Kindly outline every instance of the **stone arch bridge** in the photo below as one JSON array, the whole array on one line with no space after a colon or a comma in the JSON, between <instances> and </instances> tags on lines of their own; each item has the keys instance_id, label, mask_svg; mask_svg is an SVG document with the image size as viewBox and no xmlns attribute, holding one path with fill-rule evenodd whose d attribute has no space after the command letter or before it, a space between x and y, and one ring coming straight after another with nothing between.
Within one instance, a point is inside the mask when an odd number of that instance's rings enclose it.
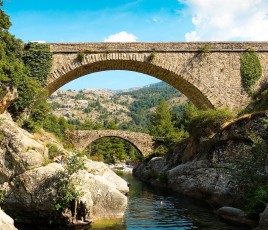
<instances>
[{"instance_id":1,"label":"stone arch bridge","mask_svg":"<svg viewBox=\"0 0 268 230\"><path fill-rule=\"evenodd\" d=\"M77 132L76 130L75 144L74 149L78 151L82 151L94 141L104 137L118 137L125 140L129 142L136 147L143 156L148 156L152 152L154 145L154 141L152 137L148 134L143 133L133 132L118 130L78 130Z\"/></svg>"},{"instance_id":2,"label":"stone arch bridge","mask_svg":"<svg viewBox=\"0 0 268 230\"><path fill-rule=\"evenodd\" d=\"M47 81L46 87L51 94L62 86L71 81L84 75L100 71L111 70L128 70L142 73L150 75L166 82L176 88L184 94L198 107L204 109L208 108L227 107L234 109L246 106L249 101L249 97L243 88L241 83L240 68L240 58L242 53L249 48L253 48L259 55L263 70L262 78L256 85L257 88L264 82L268 80L268 42L212 42L204 43L201 42L197 43L48 43L53 54L53 64L52 69ZM83 53L82 60L78 55L79 51Z\"/></svg>"}]
</instances>

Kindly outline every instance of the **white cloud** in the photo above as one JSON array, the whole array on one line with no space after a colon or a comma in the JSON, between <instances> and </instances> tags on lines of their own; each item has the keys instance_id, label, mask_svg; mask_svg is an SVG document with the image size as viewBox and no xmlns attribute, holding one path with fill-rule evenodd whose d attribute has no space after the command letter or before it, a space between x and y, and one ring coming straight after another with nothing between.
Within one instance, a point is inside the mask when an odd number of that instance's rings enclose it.
<instances>
[{"instance_id":1,"label":"white cloud","mask_svg":"<svg viewBox=\"0 0 268 230\"><path fill-rule=\"evenodd\" d=\"M184 11L189 11L192 16L192 22L195 27L194 31L190 31L185 34L185 38L187 41L206 40L213 40L217 41L222 40L268 40L268 0L178 0L179 2L183 3L188 7Z\"/></svg>"},{"instance_id":2,"label":"white cloud","mask_svg":"<svg viewBox=\"0 0 268 230\"><path fill-rule=\"evenodd\" d=\"M152 20L155 24L156 23L160 22L160 18L158 17L153 17Z\"/></svg>"},{"instance_id":3,"label":"white cloud","mask_svg":"<svg viewBox=\"0 0 268 230\"><path fill-rule=\"evenodd\" d=\"M137 41L137 37L135 35L128 33L124 31L111 35L104 39L104 42L135 42Z\"/></svg>"},{"instance_id":4,"label":"white cloud","mask_svg":"<svg viewBox=\"0 0 268 230\"><path fill-rule=\"evenodd\" d=\"M187 32L185 35L186 42L187 41L197 41L201 38L197 35L197 31L193 31L191 32Z\"/></svg>"}]
</instances>

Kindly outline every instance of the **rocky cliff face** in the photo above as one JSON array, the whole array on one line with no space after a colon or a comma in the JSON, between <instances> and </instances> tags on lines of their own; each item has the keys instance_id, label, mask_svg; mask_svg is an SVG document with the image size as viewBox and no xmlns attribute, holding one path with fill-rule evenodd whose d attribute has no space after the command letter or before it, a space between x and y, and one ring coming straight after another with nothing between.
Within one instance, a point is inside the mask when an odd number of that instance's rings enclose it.
<instances>
[{"instance_id":1,"label":"rocky cliff face","mask_svg":"<svg viewBox=\"0 0 268 230\"><path fill-rule=\"evenodd\" d=\"M17 89L10 87L3 85L5 84L0 83L0 114L4 113L5 111L9 106L18 96Z\"/></svg>"},{"instance_id":2,"label":"rocky cliff face","mask_svg":"<svg viewBox=\"0 0 268 230\"><path fill-rule=\"evenodd\" d=\"M82 192L82 197L76 203L76 207L59 214L55 208L55 201L57 196L58 174L65 166L58 163L52 163L46 164L47 150L44 143L38 140L32 135L17 126L8 114L0 115L1 124L0 127L1 132L0 149L0 189L5 192L4 210L9 214L18 222L26 223L47 224L50 222L57 224L71 224L83 221L112 218L119 218L123 216L127 203L127 198L125 195L128 191L127 183L108 168L105 164L91 161L86 158L83 159L86 167L77 173L72 175L71 180L76 182L76 189Z\"/></svg>"},{"instance_id":3,"label":"rocky cliff face","mask_svg":"<svg viewBox=\"0 0 268 230\"><path fill-rule=\"evenodd\" d=\"M267 135L268 131L264 124L264 120L265 114L256 114L254 115L242 118L228 125L213 137L209 139L201 141L197 141L192 139L185 140L177 144L174 148L173 152L165 156L154 158L139 165L133 170L134 175L145 181L157 186L167 187L173 190L189 196L205 200L216 206L236 205L240 202L239 189L232 176L232 172L229 165L236 163L251 153L252 143L251 138L252 132L256 135Z\"/></svg>"}]
</instances>

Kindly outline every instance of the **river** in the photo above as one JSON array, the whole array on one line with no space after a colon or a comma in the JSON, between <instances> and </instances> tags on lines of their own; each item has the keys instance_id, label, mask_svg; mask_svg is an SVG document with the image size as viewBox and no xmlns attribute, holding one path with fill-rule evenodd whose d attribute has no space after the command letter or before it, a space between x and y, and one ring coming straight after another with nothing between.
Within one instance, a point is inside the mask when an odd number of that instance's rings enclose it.
<instances>
[{"instance_id":1,"label":"river","mask_svg":"<svg viewBox=\"0 0 268 230\"><path fill-rule=\"evenodd\" d=\"M99 222L90 227L85 228L85 227L78 229L81 230L95 229L110 230L122 230L128 229L130 230L155 229L162 230L160 229L181 230L197 229L208 230L236 230L247 229L246 227L236 226L223 221L214 214L212 209L203 202L195 200L157 188L152 187L145 184L135 178L130 174L122 174L121 176L130 183L129 201L124 220ZM50 230L53 228L48 228L33 226L18 226L19 230ZM53 229L56 230L67 230L62 228L60 229Z\"/></svg>"}]
</instances>

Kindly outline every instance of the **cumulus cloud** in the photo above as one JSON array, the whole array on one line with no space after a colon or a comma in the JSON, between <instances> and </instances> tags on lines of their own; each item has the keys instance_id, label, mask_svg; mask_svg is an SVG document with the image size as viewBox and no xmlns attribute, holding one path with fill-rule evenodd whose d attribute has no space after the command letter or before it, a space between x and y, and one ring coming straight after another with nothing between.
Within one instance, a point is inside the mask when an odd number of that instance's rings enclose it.
<instances>
[{"instance_id":1,"label":"cumulus cloud","mask_svg":"<svg viewBox=\"0 0 268 230\"><path fill-rule=\"evenodd\" d=\"M135 42L137 41L137 37L135 35L128 33L124 31L111 35L104 39L104 42Z\"/></svg>"},{"instance_id":2,"label":"cumulus cloud","mask_svg":"<svg viewBox=\"0 0 268 230\"><path fill-rule=\"evenodd\" d=\"M179 2L184 4L187 6L185 10L189 12L192 16L192 22L195 28L193 31L190 31L185 34L185 39L188 41L209 40L213 40L217 41L222 40L254 40L259 41L268 40L268 0L178 0Z\"/></svg>"}]
</instances>

